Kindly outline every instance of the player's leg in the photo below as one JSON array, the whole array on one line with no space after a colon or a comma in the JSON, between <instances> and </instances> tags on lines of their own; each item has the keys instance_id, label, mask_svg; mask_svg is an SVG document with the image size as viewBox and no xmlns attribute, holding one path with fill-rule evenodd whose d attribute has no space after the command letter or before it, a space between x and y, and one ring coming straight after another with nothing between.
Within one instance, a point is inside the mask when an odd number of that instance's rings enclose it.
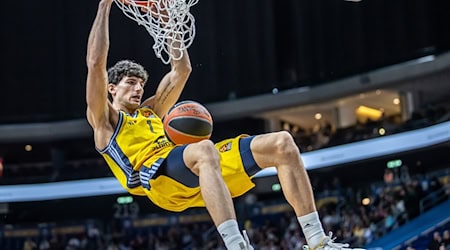
<instances>
[{"instance_id":1,"label":"player's leg","mask_svg":"<svg viewBox=\"0 0 450 250\"><path fill-rule=\"evenodd\" d=\"M220 158L217 150L212 142L207 139L198 143L190 144L186 147L183 154L183 158L186 165L193 173L199 176L199 182L201 193L207 209L221 236L225 244L228 249L252 249L241 235L236 219L235 211L232 199L229 191L222 177L220 165Z\"/></svg>"},{"instance_id":2,"label":"player's leg","mask_svg":"<svg viewBox=\"0 0 450 250\"><path fill-rule=\"evenodd\" d=\"M310 181L301 158L299 150L292 137L288 132L282 131L283 132L278 132L259 135L254 137L250 145L254 159L261 168L271 167L275 166L277 170L278 175L283 192L287 200L294 210L297 216L301 216L316 211L312 188L310 184Z\"/></svg>"},{"instance_id":3,"label":"player's leg","mask_svg":"<svg viewBox=\"0 0 450 250\"><path fill-rule=\"evenodd\" d=\"M199 177L199 184L201 188L201 192L208 211L210 213L215 224L218 225L224 221L230 219L236 219L234 208L231 196L226 185L223 180L219 164L220 160L219 155L212 142L208 140L205 140L198 143L188 145L185 149L183 155L183 159L187 167L195 174Z\"/></svg>"},{"instance_id":4,"label":"player's leg","mask_svg":"<svg viewBox=\"0 0 450 250\"><path fill-rule=\"evenodd\" d=\"M278 175L281 186L286 199L293 208L307 240L309 246L315 246L311 249L326 249L330 250L337 249L347 249L345 244L334 243L332 239L325 235L316 208L311 184L300 154L300 152L291 135L285 131L255 136L250 144L253 156L257 164L262 168L275 166L277 170Z\"/></svg>"}]
</instances>

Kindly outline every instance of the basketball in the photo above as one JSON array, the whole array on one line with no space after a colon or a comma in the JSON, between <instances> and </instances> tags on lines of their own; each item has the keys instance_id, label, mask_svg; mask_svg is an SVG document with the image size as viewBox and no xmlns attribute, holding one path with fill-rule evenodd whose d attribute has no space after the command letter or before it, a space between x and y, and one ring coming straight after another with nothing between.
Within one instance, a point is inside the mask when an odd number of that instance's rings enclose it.
<instances>
[{"instance_id":1,"label":"basketball","mask_svg":"<svg viewBox=\"0 0 450 250\"><path fill-rule=\"evenodd\" d=\"M213 122L212 117L206 107L197 102L188 100L189 101L183 101L176 104L170 109L163 119L164 129L166 135L169 140L176 144L186 144L198 142L205 139L210 139L213 127Z\"/></svg>"}]
</instances>

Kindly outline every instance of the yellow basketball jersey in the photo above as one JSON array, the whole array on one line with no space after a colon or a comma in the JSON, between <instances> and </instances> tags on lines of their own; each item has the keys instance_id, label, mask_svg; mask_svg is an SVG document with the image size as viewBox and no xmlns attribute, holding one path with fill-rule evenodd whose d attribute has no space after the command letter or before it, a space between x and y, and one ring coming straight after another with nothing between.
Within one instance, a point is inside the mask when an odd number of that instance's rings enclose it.
<instances>
[{"instance_id":1,"label":"yellow basketball jersey","mask_svg":"<svg viewBox=\"0 0 450 250\"><path fill-rule=\"evenodd\" d=\"M132 116L122 111L119 112L119 117L117 126L109 143L105 149L99 151L106 161L115 176L123 187L129 192L136 195L146 195L141 184L143 182L148 181L144 176L140 176L139 172L142 167L148 167L159 158L165 158L175 145L165 137L162 121L150 108L144 107L138 109Z\"/></svg>"},{"instance_id":2,"label":"yellow basketball jersey","mask_svg":"<svg viewBox=\"0 0 450 250\"><path fill-rule=\"evenodd\" d=\"M156 178L152 178L161 164L175 146L165 135L162 120L149 108L140 108L132 116L120 110L118 123L113 135L105 149L99 151L106 161L113 173L125 190L132 194L146 196L155 204L167 210L174 211L182 211L190 207L205 206L199 187L189 187L167 176L159 174ZM239 149L239 140L243 135L216 143L216 147L219 152L223 178L229 189L232 197L239 196L251 189L254 185L249 176L245 172Z\"/></svg>"}]
</instances>

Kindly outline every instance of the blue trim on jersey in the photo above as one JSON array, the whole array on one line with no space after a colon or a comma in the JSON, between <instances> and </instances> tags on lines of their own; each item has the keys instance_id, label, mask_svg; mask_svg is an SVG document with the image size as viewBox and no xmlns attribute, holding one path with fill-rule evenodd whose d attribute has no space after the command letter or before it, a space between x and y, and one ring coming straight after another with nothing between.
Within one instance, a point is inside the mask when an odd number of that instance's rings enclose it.
<instances>
[{"instance_id":1,"label":"blue trim on jersey","mask_svg":"<svg viewBox=\"0 0 450 250\"><path fill-rule=\"evenodd\" d=\"M101 150L97 148L97 151L100 153L105 153L111 145L117 136L122 126L122 122L124 118L123 116L124 116L123 112L119 111L119 115L118 119L117 126L108 144L105 148Z\"/></svg>"},{"instance_id":2,"label":"blue trim on jersey","mask_svg":"<svg viewBox=\"0 0 450 250\"><path fill-rule=\"evenodd\" d=\"M158 160L153 163L150 167L142 166L139 173L140 173L140 181L143 187L147 189L148 191L151 188L149 182L155 174L163 162L164 160L164 158L159 158Z\"/></svg>"},{"instance_id":3,"label":"blue trim on jersey","mask_svg":"<svg viewBox=\"0 0 450 250\"><path fill-rule=\"evenodd\" d=\"M141 184L139 173L139 172L133 170L133 167L129 161L129 160L120 148L115 140L112 143L105 153L109 155L121 169L125 174L127 177L127 187L132 188L134 188L140 186Z\"/></svg>"},{"instance_id":4,"label":"blue trim on jersey","mask_svg":"<svg viewBox=\"0 0 450 250\"><path fill-rule=\"evenodd\" d=\"M250 144L254 136L249 136L251 137L245 137L240 139L239 142L239 149L241 156L242 162L244 166L244 168L248 176L252 176L256 174L257 172L261 170L261 169L257 164L254 158L250 148Z\"/></svg>"},{"instance_id":5,"label":"blue trim on jersey","mask_svg":"<svg viewBox=\"0 0 450 250\"><path fill-rule=\"evenodd\" d=\"M127 114L127 115L133 118L137 118L139 111L137 110L132 114L125 113Z\"/></svg>"},{"instance_id":6,"label":"blue trim on jersey","mask_svg":"<svg viewBox=\"0 0 450 250\"><path fill-rule=\"evenodd\" d=\"M122 122L124 118L124 113L119 111L119 116L117 126L107 146L102 150L98 152L102 153L107 154L120 168L123 172L127 178L127 188L133 188L137 187L141 185L140 179L139 172L133 170L133 167L126 156L120 148L116 142L116 138L122 126Z\"/></svg>"}]
</instances>

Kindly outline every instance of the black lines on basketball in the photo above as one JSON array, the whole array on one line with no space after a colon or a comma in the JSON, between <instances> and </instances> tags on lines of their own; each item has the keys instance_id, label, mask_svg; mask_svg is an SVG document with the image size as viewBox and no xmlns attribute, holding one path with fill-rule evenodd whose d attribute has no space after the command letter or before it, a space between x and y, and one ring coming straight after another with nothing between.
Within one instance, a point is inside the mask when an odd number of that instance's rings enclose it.
<instances>
[{"instance_id":1,"label":"black lines on basketball","mask_svg":"<svg viewBox=\"0 0 450 250\"><path fill-rule=\"evenodd\" d=\"M197 102L193 101L184 101L176 104L172 107L164 118L164 127L166 135L169 139L176 144L185 144L197 142L205 139L209 139L211 135L213 127L213 120L208 110L204 106Z\"/></svg>"}]
</instances>

